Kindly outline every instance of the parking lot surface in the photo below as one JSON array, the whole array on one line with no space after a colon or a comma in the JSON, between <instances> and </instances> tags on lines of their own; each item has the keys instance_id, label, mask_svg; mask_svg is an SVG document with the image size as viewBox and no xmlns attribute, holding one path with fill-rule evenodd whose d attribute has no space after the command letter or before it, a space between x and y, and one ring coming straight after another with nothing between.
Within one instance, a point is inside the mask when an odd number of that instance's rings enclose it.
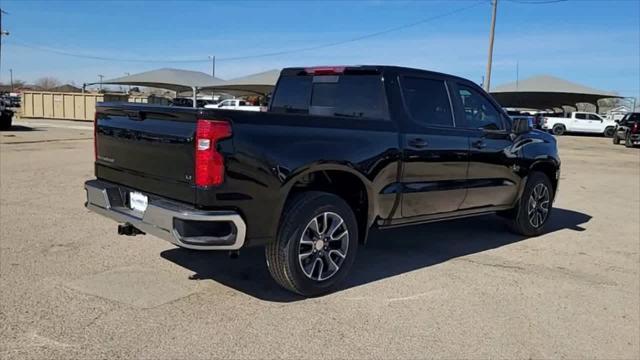
<instances>
[{"instance_id":1,"label":"parking lot surface","mask_svg":"<svg viewBox=\"0 0 640 360\"><path fill-rule=\"evenodd\" d=\"M566 358L638 359L640 354L640 149L627 149L601 137L563 136L558 139L563 168L559 194L545 236L526 238L509 233L500 217L489 216L375 232L366 247L361 248L348 282L341 291L320 298L303 299L281 290L269 277L261 248L243 250L239 259L230 259L226 253L186 251L150 236L124 237L116 235L116 224L84 209L83 181L93 177L92 123L16 120L14 129L0 134L0 359L129 357L146 358Z\"/></svg>"}]
</instances>

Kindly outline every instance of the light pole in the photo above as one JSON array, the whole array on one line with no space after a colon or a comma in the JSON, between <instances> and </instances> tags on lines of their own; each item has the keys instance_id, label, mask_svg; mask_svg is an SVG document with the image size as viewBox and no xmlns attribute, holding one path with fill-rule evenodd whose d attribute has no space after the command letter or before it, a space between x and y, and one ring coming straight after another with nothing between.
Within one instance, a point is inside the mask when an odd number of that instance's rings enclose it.
<instances>
[{"instance_id":1,"label":"light pole","mask_svg":"<svg viewBox=\"0 0 640 360\"><path fill-rule=\"evenodd\" d=\"M10 85L11 93L15 92L14 91L13 82L13 70L11 69L9 69L10 75Z\"/></svg>"},{"instance_id":2,"label":"light pole","mask_svg":"<svg viewBox=\"0 0 640 360\"><path fill-rule=\"evenodd\" d=\"M208 58L212 61L211 76L214 77L215 77L215 56L208 56Z\"/></svg>"},{"instance_id":3,"label":"light pole","mask_svg":"<svg viewBox=\"0 0 640 360\"><path fill-rule=\"evenodd\" d=\"M98 74L99 80L100 78L99 82L100 92L102 92L103 88L103 83L102 85L104 75L100 74Z\"/></svg>"},{"instance_id":4,"label":"light pole","mask_svg":"<svg viewBox=\"0 0 640 360\"><path fill-rule=\"evenodd\" d=\"M490 35L489 42L488 63L487 61L486 78L484 84L485 91L489 92L490 90L491 71L494 41L495 24L496 18L497 6L498 0L492 0L492 13Z\"/></svg>"}]
</instances>

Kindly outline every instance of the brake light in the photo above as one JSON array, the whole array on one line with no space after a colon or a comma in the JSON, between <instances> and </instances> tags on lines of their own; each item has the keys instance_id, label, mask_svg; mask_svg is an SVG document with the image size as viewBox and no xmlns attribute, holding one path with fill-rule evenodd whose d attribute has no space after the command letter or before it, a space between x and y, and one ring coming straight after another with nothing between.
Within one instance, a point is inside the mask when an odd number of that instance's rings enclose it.
<instances>
[{"instance_id":1,"label":"brake light","mask_svg":"<svg viewBox=\"0 0 640 360\"><path fill-rule=\"evenodd\" d=\"M93 131L94 139L94 161L97 161L98 157L97 140L97 129L98 123L97 125L98 115L97 111L94 115L94 127Z\"/></svg>"},{"instance_id":2,"label":"brake light","mask_svg":"<svg viewBox=\"0 0 640 360\"><path fill-rule=\"evenodd\" d=\"M220 185L223 181L224 177L224 158L216 149L217 141L230 137L232 134L231 127L229 123L225 121L209 120L203 120L199 119L197 123L195 145L195 185L201 187Z\"/></svg>"},{"instance_id":3,"label":"brake light","mask_svg":"<svg viewBox=\"0 0 640 360\"><path fill-rule=\"evenodd\" d=\"M305 72L310 75L331 75L340 74L344 73L346 67L342 66L326 66L324 67L319 67L307 68L306 67Z\"/></svg>"},{"instance_id":4,"label":"brake light","mask_svg":"<svg viewBox=\"0 0 640 360\"><path fill-rule=\"evenodd\" d=\"M639 123L637 122L635 122L631 130L631 134L632 132L633 134L638 133L640 129L639 128Z\"/></svg>"}]
</instances>

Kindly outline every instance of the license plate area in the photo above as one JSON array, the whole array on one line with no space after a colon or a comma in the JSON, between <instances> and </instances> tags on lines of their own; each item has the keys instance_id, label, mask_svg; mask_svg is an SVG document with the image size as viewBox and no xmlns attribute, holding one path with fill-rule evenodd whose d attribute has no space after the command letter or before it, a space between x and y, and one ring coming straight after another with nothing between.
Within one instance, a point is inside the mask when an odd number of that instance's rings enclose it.
<instances>
[{"instance_id":1,"label":"license plate area","mask_svg":"<svg viewBox=\"0 0 640 360\"><path fill-rule=\"evenodd\" d=\"M145 212L148 206L148 197L140 192L136 192L132 191L133 192L129 192L129 208L135 211L141 212Z\"/></svg>"}]
</instances>

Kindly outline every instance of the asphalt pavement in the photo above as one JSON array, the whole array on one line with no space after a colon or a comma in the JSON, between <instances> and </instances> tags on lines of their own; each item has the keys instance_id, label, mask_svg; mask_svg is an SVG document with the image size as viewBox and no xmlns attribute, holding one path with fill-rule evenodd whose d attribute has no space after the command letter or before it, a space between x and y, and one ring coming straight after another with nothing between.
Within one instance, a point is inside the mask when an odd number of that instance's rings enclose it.
<instances>
[{"instance_id":1,"label":"asphalt pavement","mask_svg":"<svg viewBox=\"0 0 640 360\"><path fill-rule=\"evenodd\" d=\"M559 193L546 235L528 239L508 232L500 217L488 216L374 232L368 245L360 250L351 275L343 290L323 297L305 300L280 289L269 276L261 248L242 250L239 259L230 259L227 254L182 250L151 236L124 237L116 235L116 223L85 210L83 182L93 177L92 123L42 120L18 120L13 130L0 133L0 359L50 358L386 358L495 358L640 359L640 150L612 145L610 138L566 135L559 138L562 172Z\"/></svg>"}]
</instances>

